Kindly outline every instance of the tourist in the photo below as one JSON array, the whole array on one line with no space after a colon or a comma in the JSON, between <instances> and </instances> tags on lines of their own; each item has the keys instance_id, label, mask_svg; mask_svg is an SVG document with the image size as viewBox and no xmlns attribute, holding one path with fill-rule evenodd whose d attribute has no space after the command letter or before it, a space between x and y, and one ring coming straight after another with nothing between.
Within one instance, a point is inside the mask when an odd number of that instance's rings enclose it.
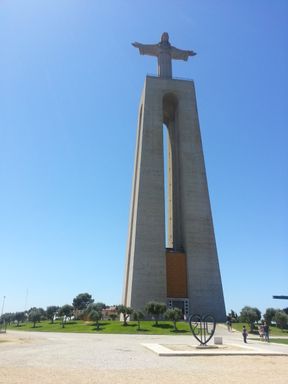
<instances>
[{"instance_id":1,"label":"tourist","mask_svg":"<svg viewBox=\"0 0 288 384\"><path fill-rule=\"evenodd\" d=\"M263 328L264 332L264 340L267 342L271 341L269 339L269 327L267 323L265 321L264 324Z\"/></svg>"},{"instance_id":2,"label":"tourist","mask_svg":"<svg viewBox=\"0 0 288 384\"><path fill-rule=\"evenodd\" d=\"M264 326L265 325L261 324L258 329L259 334L261 342L262 341L264 340Z\"/></svg>"},{"instance_id":3,"label":"tourist","mask_svg":"<svg viewBox=\"0 0 288 384\"><path fill-rule=\"evenodd\" d=\"M227 315L227 319L226 324L227 324L227 328L229 332L232 331L232 320L230 315Z\"/></svg>"},{"instance_id":4,"label":"tourist","mask_svg":"<svg viewBox=\"0 0 288 384\"><path fill-rule=\"evenodd\" d=\"M242 334L244 342L245 343L247 343L247 339L248 333L246 328L244 324L242 331Z\"/></svg>"}]
</instances>

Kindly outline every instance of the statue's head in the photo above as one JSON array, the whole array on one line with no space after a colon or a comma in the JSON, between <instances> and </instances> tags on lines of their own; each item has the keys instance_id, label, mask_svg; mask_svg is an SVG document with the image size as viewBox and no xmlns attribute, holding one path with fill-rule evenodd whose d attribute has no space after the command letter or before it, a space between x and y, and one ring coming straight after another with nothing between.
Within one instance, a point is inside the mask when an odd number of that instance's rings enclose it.
<instances>
[{"instance_id":1,"label":"statue's head","mask_svg":"<svg viewBox=\"0 0 288 384\"><path fill-rule=\"evenodd\" d=\"M161 42L169 42L169 34L166 32L164 32L161 37Z\"/></svg>"}]
</instances>

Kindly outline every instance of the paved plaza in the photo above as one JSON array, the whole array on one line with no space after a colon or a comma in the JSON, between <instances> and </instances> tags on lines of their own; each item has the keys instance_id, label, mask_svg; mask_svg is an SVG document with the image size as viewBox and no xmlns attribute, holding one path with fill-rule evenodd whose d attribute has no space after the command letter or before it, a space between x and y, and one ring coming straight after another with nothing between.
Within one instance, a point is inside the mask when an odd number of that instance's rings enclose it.
<instances>
[{"instance_id":1,"label":"paved plaza","mask_svg":"<svg viewBox=\"0 0 288 384\"><path fill-rule=\"evenodd\" d=\"M235 383L288 384L288 346L251 340L244 346L240 332L228 332L225 327L217 326L216 335L223 338L223 345L216 349L197 352L197 344L192 335L166 336L148 335L115 335L25 332L9 331L5 334L0 334L0 384L53 384L66 384L139 383L198 383L209 383L231 384ZM157 353L157 346L171 353L162 355Z\"/></svg>"}]
</instances>

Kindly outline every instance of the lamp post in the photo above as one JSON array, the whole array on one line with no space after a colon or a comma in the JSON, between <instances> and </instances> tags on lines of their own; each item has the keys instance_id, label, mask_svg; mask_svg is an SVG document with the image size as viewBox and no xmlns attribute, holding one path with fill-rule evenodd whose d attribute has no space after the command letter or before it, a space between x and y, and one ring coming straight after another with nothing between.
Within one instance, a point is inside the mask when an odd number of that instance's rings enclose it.
<instances>
[{"instance_id":1,"label":"lamp post","mask_svg":"<svg viewBox=\"0 0 288 384\"><path fill-rule=\"evenodd\" d=\"M2 333L6 333L6 328L5 319L2 319L2 318L4 311L4 305L6 296L3 296L2 308L1 311L0 332Z\"/></svg>"},{"instance_id":2,"label":"lamp post","mask_svg":"<svg viewBox=\"0 0 288 384\"><path fill-rule=\"evenodd\" d=\"M4 305L6 296L3 296L3 299L1 313L1 317L2 317L4 310Z\"/></svg>"}]
</instances>

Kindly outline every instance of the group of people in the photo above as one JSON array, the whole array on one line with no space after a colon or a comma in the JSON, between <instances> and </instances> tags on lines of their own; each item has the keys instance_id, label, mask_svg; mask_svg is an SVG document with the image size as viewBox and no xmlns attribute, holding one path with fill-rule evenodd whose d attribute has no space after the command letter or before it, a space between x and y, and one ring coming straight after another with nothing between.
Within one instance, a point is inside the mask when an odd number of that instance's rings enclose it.
<instances>
[{"instance_id":1,"label":"group of people","mask_svg":"<svg viewBox=\"0 0 288 384\"><path fill-rule=\"evenodd\" d=\"M259 334L260 338L260 340L264 341L269 342L269 327L267 323L265 322L259 326L258 329Z\"/></svg>"},{"instance_id":2,"label":"group of people","mask_svg":"<svg viewBox=\"0 0 288 384\"><path fill-rule=\"evenodd\" d=\"M269 342L269 325L265 322L262 323L262 324L258 326L258 331L260 338L261 341L264 341ZM226 323L228 331L231 332L232 332L232 316L229 314L228 314L226 319ZM244 343L247 343L248 332L245 325L244 325L242 329L242 334Z\"/></svg>"},{"instance_id":3,"label":"group of people","mask_svg":"<svg viewBox=\"0 0 288 384\"><path fill-rule=\"evenodd\" d=\"M263 341L269 342L269 325L265 322L258 327L259 337L260 335L260 340ZM242 334L244 343L247 343L248 332L245 325L244 325L242 330Z\"/></svg>"}]
</instances>

